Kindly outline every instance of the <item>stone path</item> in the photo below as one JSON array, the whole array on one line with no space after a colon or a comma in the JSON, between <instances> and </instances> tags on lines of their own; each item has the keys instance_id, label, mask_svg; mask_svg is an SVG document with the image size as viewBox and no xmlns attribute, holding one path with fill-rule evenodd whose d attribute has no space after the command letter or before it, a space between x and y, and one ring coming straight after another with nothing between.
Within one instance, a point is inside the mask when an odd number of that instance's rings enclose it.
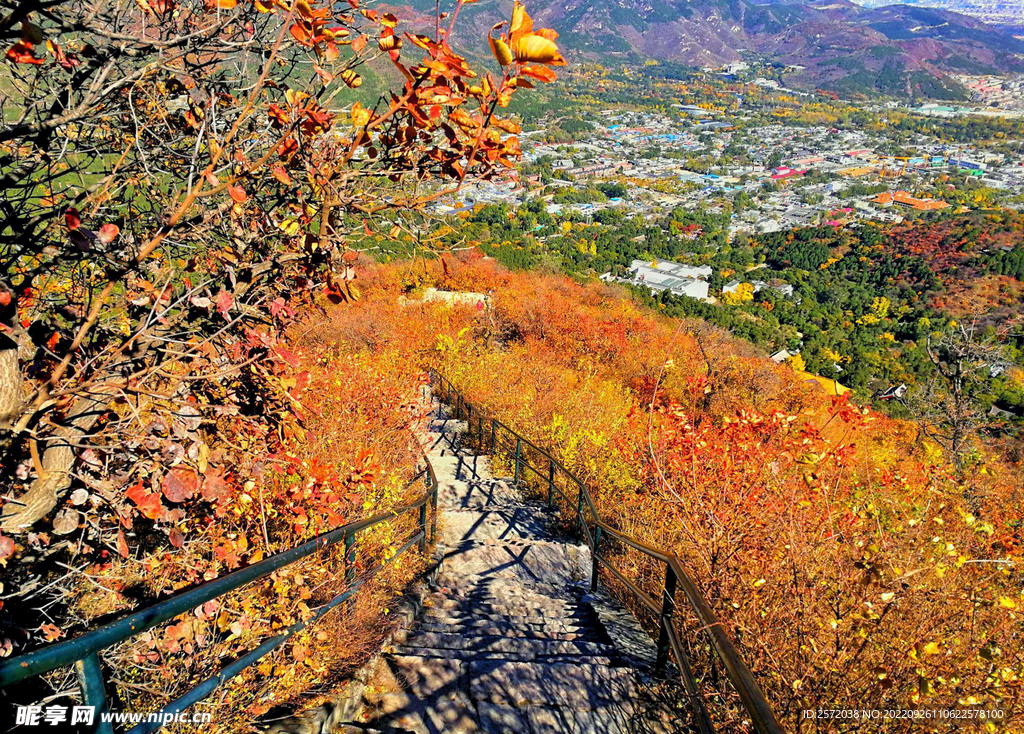
<instances>
[{"instance_id":1,"label":"stone path","mask_svg":"<svg viewBox=\"0 0 1024 734\"><path fill-rule=\"evenodd\" d=\"M654 655L654 644L630 614L605 595L589 593L589 549L558 536L552 529L548 511L523 500L514 482L491 475L489 460L459 447L465 424L448 419L437 405L428 427L429 455L439 479L439 570L416 620L400 632L379 662L364 692L363 725L372 730L426 734L615 734L638 729L637 696ZM651 731L649 720L642 730Z\"/></svg>"}]
</instances>

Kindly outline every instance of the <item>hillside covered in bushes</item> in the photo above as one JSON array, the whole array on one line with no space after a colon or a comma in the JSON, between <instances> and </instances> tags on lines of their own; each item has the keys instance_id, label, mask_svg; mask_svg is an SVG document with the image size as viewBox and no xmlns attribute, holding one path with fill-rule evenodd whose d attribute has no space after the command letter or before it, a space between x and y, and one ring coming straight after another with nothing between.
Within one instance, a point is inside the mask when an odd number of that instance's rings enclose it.
<instances>
[{"instance_id":1,"label":"hillside covered in bushes","mask_svg":"<svg viewBox=\"0 0 1024 734\"><path fill-rule=\"evenodd\" d=\"M462 261L416 262L364 269L362 302L333 312L321 335L342 354L352 351L422 368L435 365L481 407L549 448L596 491L600 512L634 536L677 553L730 629L787 726L795 728L800 710L846 701L901 708L957 701L1013 708L1019 706L1022 657L1019 628L1024 601L1019 573L1021 468L978 446L984 459L964 473L912 422L893 420L805 383L790 367L773 363L744 343L702 322L662 318L617 288L531 272L507 273L493 261L468 255ZM418 297L428 287L484 294L486 299L462 308L423 304ZM661 583L641 561L620 548L620 561L653 589Z\"/></svg>"},{"instance_id":2,"label":"hillside covered in bushes","mask_svg":"<svg viewBox=\"0 0 1024 734\"><path fill-rule=\"evenodd\" d=\"M126 498L137 511L105 551L60 582L69 609L64 619L39 620L41 633L57 639L119 610L245 565L358 516L395 506L417 489L404 489L418 456L412 432L430 367L447 374L476 404L548 447L593 488L602 515L634 536L677 553L724 622L783 720L795 728L800 710L851 700L901 708L959 701L1013 708L1021 701L1021 471L992 453L966 475L913 423L894 420L831 395L707 323L666 319L620 288L529 271L511 272L477 252L379 265L364 256L352 264L361 297L339 305L320 295L302 315L287 312L278 353L291 366L280 378L282 421L270 432L229 410L211 421L190 414L155 420L148 442L163 451L183 451L181 464L163 479L162 492L132 488ZM340 551L279 574L116 651L119 660L140 664L130 679L116 682L123 695L142 709L199 681L214 661L297 619L339 587ZM304 707L324 695L373 649L389 627L390 610L420 567L411 556L379 580L353 613L330 618L238 679L225 695L236 715L217 724L226 731L279 705ZM654 590L662 580L625 549L608 550L644 585ZM400 526L370 537L366 550L385 555L404 541ZM37 533L7 556L10 572L50 542ZM229 376L210 387L209 406L246 384ZM429 289L476 294L460 305L424 296ZM99 489L85 498L83 512L107 496Z\"/></svg>"}]
</instances>

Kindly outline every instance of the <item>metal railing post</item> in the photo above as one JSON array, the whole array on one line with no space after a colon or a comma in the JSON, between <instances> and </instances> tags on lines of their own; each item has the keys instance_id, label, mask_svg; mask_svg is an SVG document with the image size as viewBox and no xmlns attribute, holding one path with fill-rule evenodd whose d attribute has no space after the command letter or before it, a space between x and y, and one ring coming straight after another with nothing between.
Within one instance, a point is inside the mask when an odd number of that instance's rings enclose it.
<instances>
[{"instance_id":1,"label":"metal railing post","mask_svg":"<svg viewBox=\"0 0 1024 734\"><path fill-rule=\"evenodd\" d=\"M599 565L598 555L599 551L601 536L601 527L595 519L594 545L591 553L592 559L591 588L591 592L596 591L598 585Z\"/></svg>"},{"instance_id":2,"label":"metal railing post","mask_svg":"<svg viewBox=\"0 0 1024 734\"><path fill-rule=\"evenodd\" d=\"M438 514L438 498L439 488L433 476L428 473L428 483L431 494L432 513L431 532L431 543L436 542L436 538Z\"/></svg>"},{"instance_id":3,"label":"metal railing post","mask_svg":"<svg viewBox=\"0 0 1024 734\"><path fill-rule=\"evenodd\" d=\"M79 687L82 693L84 705L93 707L94 734L113 734L113 729L111 721L103 721L103 715L107 713L108 708L103 675L99 660L98 653L93 653L75 663L74 667Z\"/></svg>"},{"instance_id":4,"label":"metal railing post","mask_svg":"<svg viewBox=\"0 0 1024 734\"><path fill-rule=\"evenodd\" d=\"M658 642L655 669L656 675L664 673L668 659L670 648L669 632L675 605L675 597L677 582L676 574L671 564L667 564L662 609L660 617L660 630Z\"/></svg>"},{"instance_id":5,"label":"metal railing post","mask_svg":"<svg viewBox=\"0 0 1024 734\"><path fill-rule=\"evenodd\" d=\"M583 513L584 499L584 486L581 481L578 485L579 489L577 507L578 531L580 537L584 537L584 525L585 521Z\"/></svg>"},{"instance_id":6,"label":"metal railing post","mask_svg":"<svg viewBox=\"0 0 1024 734\"><path fill-rule=\"evenodd\" d=\"M555 463L553 459L549 459L548 493L547 502L548 510L553 509L554 501Z\"/></svg>"},{"instance_id":7,"label":"metal railing post","mask_svg":"<svg viewBox=\"0 0 1024 734\"><path fill-rule=\"evenodd\" d=\"M427 507L428 503L425 499L419 508L419 525L422 535L420 539L419 546L421 554L425 554L427 547Z\"/></svg>"},{"instance_id":8,"label":"metal railing post","mask_svg":"<svg viewBox=\"0 0 1024 734\"><path fill-rule=\"evenodd\" d=\"M517 437L516 441L514 475L514 480L518 483L520 476L520 463L522 443L521 438Z\"/></svg>"},{"instance_id":9,"label":"metal railing post","mask_svg":"<svg viewBox=\"0 0 1024 734\"><path fill-rule=\"evenodd\" d=\"M355 534L349 530L344 537L344 576L346 585L350 585L354 581L355 573L355 551L354 547L355 539Z\"/></svg>"}]
</instances>

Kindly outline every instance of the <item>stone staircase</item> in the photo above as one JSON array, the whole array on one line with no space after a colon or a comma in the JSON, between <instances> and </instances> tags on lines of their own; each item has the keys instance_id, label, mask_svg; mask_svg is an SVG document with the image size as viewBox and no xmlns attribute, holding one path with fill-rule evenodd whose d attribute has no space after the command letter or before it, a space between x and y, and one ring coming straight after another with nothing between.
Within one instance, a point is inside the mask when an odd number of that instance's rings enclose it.
<instances>
[{"instance_id":1,"label":"stone staircase","mask_svg":"<svg viewBox=\"0 0 1024 734\"><path fill-rule=\"evenodd\" d=\"M629 613L604 593L589 593L590 549L562 537L554 530L550 511L525 501L514 482L492 475L489 458L472 454L461 446L466 424L449 419L443 408L434 403L424 439L439 481L438 568L417 617L397 633L372 670L363 693L363 708L359 724L364 730L424 734L615 734L634 731L671 731L640 702L655 653L653 642Z\"/></svg>"}]
</instances>

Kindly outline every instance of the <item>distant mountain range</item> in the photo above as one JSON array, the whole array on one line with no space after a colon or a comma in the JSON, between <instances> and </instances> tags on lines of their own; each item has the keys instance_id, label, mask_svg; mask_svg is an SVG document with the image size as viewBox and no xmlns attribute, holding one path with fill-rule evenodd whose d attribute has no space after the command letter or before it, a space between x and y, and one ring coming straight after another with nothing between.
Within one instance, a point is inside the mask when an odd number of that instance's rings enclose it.
<instances>
[{"instance_id":1,"label":"distant mountain range","mask_svg":"<svg viewBox=\"0 0 1024 734\"><path fill-rule=\"evenodd\" d=\"M968 16L944 10L903 5L868 8L843 0L810 3L768 2L755 3L748 0L529 0L529 10L538 22L561 33L561 46L575 59L624 59L639 57L702 67L715 66L756 57L799 69L786 82L807 88L822 87L840 92L872 91L901 96L956 98L963 92L947 75L951 73L993 73L1024 70L1024 40ZM485 33L497 15L507 13L506 0L482 0L463 9L475 32ZM427 0L412 0L424 12Z\"/></svg>"}]
</instances>

